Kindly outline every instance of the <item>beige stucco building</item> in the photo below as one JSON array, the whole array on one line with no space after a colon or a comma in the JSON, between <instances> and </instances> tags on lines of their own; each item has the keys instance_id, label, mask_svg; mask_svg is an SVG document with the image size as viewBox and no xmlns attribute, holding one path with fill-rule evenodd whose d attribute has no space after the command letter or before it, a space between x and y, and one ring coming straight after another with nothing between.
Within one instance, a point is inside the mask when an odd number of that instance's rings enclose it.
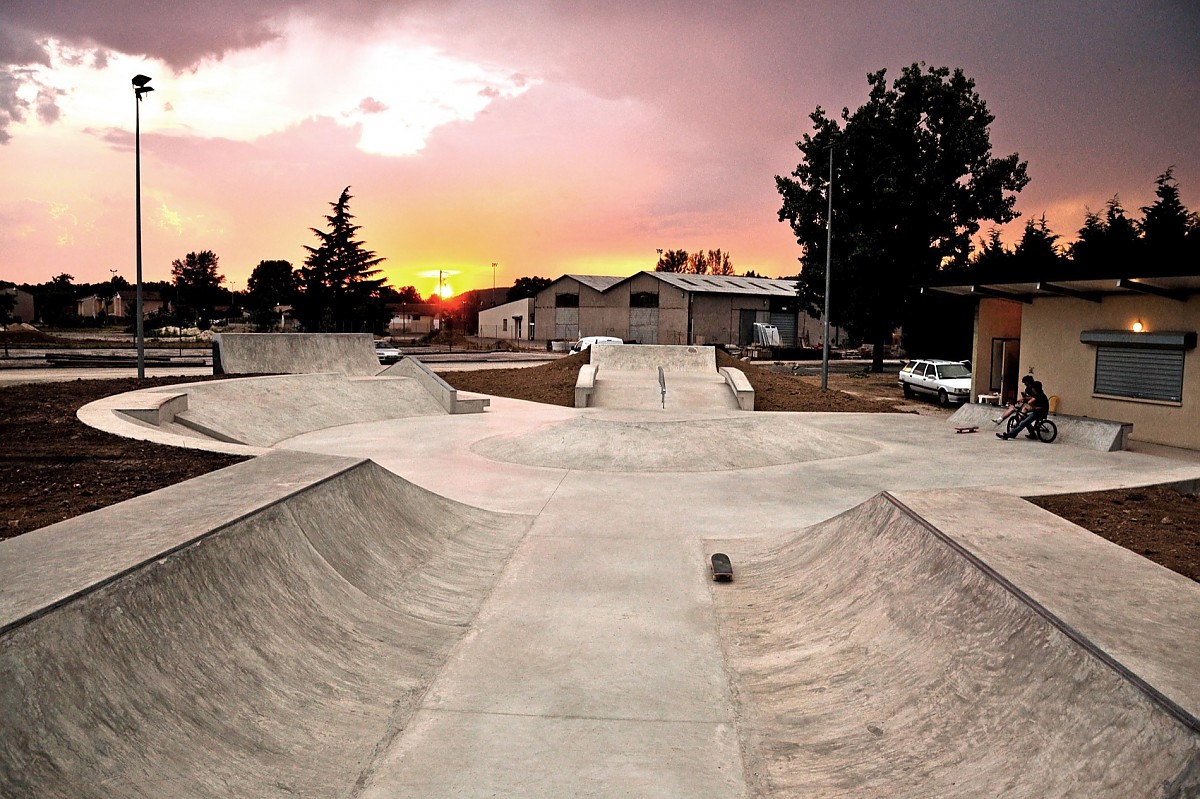
<instances>
[{"instance_id":1,"label":"beige stucco building","mask_svg":"<svg viewBox=\"0 0 1200 799\"><path fill-rule=\"evenodd\" d=\"M999 392L1007 402L1016 397L1020 376L1032 373L1057 400L1057 413L1133 423L1131 439L1200 450L1200 365L1196 346L1200 320L1200 275L1161 275L1140 271L1139 276L931 287L927 288L978 298L973 347L973 396Z\"/></svg>"},{"instance_id":2,"label":"beige stucco building","mask_svg":"<svg viewBox=\"0 0 1200 799\"><path fill-rule=\"evenodd\" d=\"M573 340L583 336L613 336L635 343L654 344L744 345L752 342L754 322L778 326L783 346L820 345L820 324L801 310L793 280L642 271L628 277L564 275L542 290L534 300L532 336L540 340Z\"/></svg>"},{"instance_id":3,"label":"beige stucco building","mask_svg":"<svg viewBox=\"0 0 1200 799\"><path fill-rule=\"evenodd\" d=\"M512 341L529 341L532 337L530 321L532 315L533 299L526 298L481 310L478 315L478 336L482 338Z\"/></svg>"}]
</instances>

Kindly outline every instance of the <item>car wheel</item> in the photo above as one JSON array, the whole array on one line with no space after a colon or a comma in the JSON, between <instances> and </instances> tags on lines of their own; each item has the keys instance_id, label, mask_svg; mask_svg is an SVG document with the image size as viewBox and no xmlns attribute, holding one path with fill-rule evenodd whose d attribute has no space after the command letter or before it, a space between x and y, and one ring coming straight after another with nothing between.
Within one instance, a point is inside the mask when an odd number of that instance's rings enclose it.
<instances>
[{"instance_id":1,"label":"car wheel","mask_svg":"<svg viewBox=\"0 0 1200 799\"><path fill-rule=\"evenodd\" d=\"M913 391L909 383L905 382L906 383L902 383L902 391L905 398L913 398Z\"/></svg>"},{"instance_id":2,"label":"car wheel","mask_svg":"<svg viewBox=\"0 0 1200 799\"><path fill-rule=\"evenodd\" d=\"M938 404L944 407L949 404L949 398L947 392L943 389L938 389Z\"/></svg>"}]
</instances>

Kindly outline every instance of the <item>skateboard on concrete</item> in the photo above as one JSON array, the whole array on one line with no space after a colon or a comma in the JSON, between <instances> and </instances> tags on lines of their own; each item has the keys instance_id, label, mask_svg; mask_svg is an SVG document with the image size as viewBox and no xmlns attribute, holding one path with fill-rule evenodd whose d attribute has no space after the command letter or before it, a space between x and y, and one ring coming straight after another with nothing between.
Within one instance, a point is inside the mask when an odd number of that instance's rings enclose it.
<instances>
[{"instance_id":1,"label":"skateboard on concrete","mask_svg":"<svg viewBox=\"0 0 1200 799\"><path fill-rule=\"evenodd\" d=\"M731 562L728 556L723 553L714 553L711 557L710 567L714 581L723 581L727 582L732 581L733 575Z\"/></svg>"},{"instance_id":2,"label":"skateboard on concrete","mask_svg":"<svg viewBox=\"0 0 1200 799\"><path fill-rule=\"evenodd\" d=\"M954 428L957 434L971 433L975 433L979 430L979 426L975 425L976 426L963 426Z\"/></svg>"}]
</instances>

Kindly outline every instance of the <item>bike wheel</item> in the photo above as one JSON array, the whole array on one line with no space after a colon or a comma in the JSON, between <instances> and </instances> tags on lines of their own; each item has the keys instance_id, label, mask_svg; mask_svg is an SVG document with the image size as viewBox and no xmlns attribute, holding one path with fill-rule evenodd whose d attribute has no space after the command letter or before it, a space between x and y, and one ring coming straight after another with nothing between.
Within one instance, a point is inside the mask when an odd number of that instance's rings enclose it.
<instances>
[{"instance_id":1,"label":"bike wheel","mask_svg":"<svg viewBox=\"0 0 1200 799\"><path fill-rule=\"evenodd\" d=\"M1010 436L1014 435L1016 428L1020 422L1019 414L1014 413L1014 414L1008 417L1007 424L1007 434Z\"/></svg>"},{"instance_id":2,"label":"bike wheel","mask_svg":"<svg viewBox=\"0 0 1200 799\"><path fill-rule=\"evenodd\" d=\"M1047 419L1040 422L1036 425L1036 434L1039 440L1045 443L1051 443L1057 438L1057 425L1052 421Z\"/></svg>"}]
</instances>

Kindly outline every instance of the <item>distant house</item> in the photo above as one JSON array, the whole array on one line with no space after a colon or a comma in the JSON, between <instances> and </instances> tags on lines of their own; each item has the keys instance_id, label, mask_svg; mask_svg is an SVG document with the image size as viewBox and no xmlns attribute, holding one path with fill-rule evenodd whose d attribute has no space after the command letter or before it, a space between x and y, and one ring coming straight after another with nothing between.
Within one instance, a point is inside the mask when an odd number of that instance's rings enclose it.
<instances>
[{"instance_id":1,"label":"distant house","mask_svg":"<svg viewBox=\"0 0 1200 799\"><path fill-rule=\"evenodd\" d=\"M1043 383L1047 394L1059 397L1057 410L1064 414L1133 423L1131 439L1200 450L1200 363L1197 359L1197 334L1200 329L1200 273L1194 265L1186 269L1138 267L1084 277L1070 272L1043 275L1041 280L960 282L930 285L922 289L960 295L976 300L973 355L973 394L999 394L1007 402L1016 398L1020 376L1030 374Z\"/></svg>"},{"instance_id":2,"label":"distant house","mask_svg":"<svg viewBox=\"0 0 1200 799\"><path fill-rule=\"evenodd\" d=\"M32 323L35 318L34 296L13 286L8 288L0 288L0 293L6 294L15 297L15 302L11 312L14 319L19 322Z\"/></svg>"},{"instance_id":3,"label":"distant house","mask_svg":"<svg viewBox=\"0 0 1200 799\"><path fill-rule=\"evenodd\" d=\"M82 318L96 318L99 316L108 314L108 300L94 294L87 297L81 298L76 301L76 315Z\"/></svg>"},{"instance_id":4,"label":"distant house","mask_svg":"<svg viewBox=\"0 0 1200 799\"><path fill-rule=\"evenodd\" d=\"M437 315L441 307L440 305L421 303L390 303L386 306L391 315L388 327L389 334L393 336L423 336L437 329Z\"/></svg>"},{"instance_id":5,"label":"distant house","mask_svg":"<svg viewBox=\"0 0 1200 799\"><path fill-rule=\"evenodd\" d=\"M478 337L483 338L501 340L526 341L532 338L532 327L529 323L532 314L533 298L525 298L479 311L478 319Z\"/></svg>"},{"instance_id":6,"label":"distant house","mask_svg":"<svg viewBox=\"0 0 1200 799\"><path fill-rule=\"evenodd\" d=\"M777 326L783 346L819 346L821 333L819 321L802 311L794 280L643 271L628 277L563 275L540 292L534 300L532 336L542 340L559 339L573 340L582 336L605 335L645 344L746 345L752 343L755 322ZM838 330L830 338L840 338Z\"/></svg>"},{"instance_id":7,"label":"distant house","mask_svg":"<svg viewBox=\"0 0 1200 799\"><path fill-rule=\"evenodd\" d=\"M120 317L132 316L136 311L136 290L122 290L114 294L109 303L109 316ZM143 318L170 310L170 304L164 302L159 291L143 290Z\"/></svg>"}]
</instances>

